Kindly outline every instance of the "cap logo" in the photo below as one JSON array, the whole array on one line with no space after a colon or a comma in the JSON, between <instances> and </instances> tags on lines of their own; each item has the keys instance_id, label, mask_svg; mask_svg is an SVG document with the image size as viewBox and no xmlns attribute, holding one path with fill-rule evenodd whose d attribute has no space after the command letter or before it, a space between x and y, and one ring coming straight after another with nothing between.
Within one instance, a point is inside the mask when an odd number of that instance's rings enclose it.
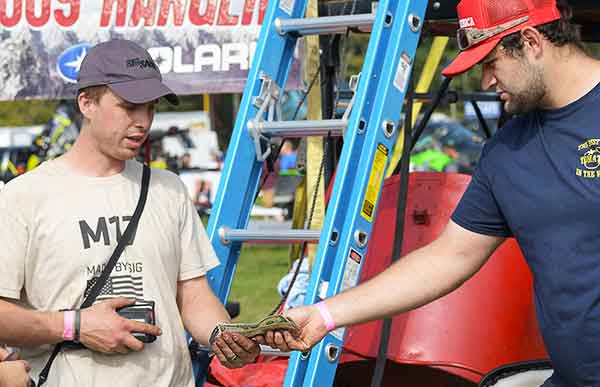
<instances>
[{"instance_id":1,"label":"cap logo","mask_svg":"<svg viewBox=\"0 0 600 387\"><path fill-rule=\"evenodd\" d=\"M473 27L475 26L475 22L473 17L467 17L469 18L460 19L459 22L460 28L466 28Z\"/></svg>"},{"instance_id":2,"label":"cap logo","mask_svg":"<svg viewBox=\"0 0 600 387\"><path fill-rule=\"evenodd\" d=\"M149 67L154 68L152 69L158 70L155 64L152 60L148 59L140 58L135 58L133 59L127 59L126 64L127 68L136 67L138 67L142 69Z\"/></svg>"}]
</instances>

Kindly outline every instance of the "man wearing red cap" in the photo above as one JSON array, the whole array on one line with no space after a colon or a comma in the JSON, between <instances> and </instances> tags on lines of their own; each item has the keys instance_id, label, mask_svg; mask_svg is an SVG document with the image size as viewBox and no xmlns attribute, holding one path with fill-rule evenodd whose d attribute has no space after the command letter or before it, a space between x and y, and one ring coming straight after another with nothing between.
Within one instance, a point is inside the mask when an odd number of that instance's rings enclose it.
<instances>
[{"instance_id":1,"label":"man wearing red cap","mask_svg":"<svg viewBox=\"0 0 600 387\"><path fill-rule=\"evenodd\" d=\"M285 350L310 348L335 327L355 324L407 311L433 301L457 288L481 268L493 251L509 236L517 239L533 272L537 317L555 372L544 387L600 386L600 254L598 250L598 230L600 187L600 62L587 56L581 47L577 29L569 23L569 11L565 6L561 13L554 0L462 0L458 6L459 24L457 38L462 52L443 73L447 76L454 76L482 64L482 87L499 92L507 112L519 115L504 126L485 146L481 160L469 186L441 236L434 242L408 255L378 276L364 284L318 304L290 310L288 314L301 328L299 334L269 332L264 339L269 344Z\"/></svg>"}]
</instances>

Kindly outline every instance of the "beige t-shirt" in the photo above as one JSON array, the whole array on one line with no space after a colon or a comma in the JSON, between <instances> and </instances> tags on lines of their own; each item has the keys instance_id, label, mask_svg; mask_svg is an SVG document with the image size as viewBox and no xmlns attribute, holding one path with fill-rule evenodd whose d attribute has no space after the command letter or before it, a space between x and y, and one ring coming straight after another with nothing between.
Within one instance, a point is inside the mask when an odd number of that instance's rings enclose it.
<instances>
[{"instance_id":1,"label":"beige t-shirt","mask_svg":"<svg viewBox=\"0 0 600 387\"><path fill-rule=\"evenodd\" d=\"M124 231L138 201L141 183L142 164L130 160L121 174L103 178L84 177L63 169L56 161L48 161L33 171L13 180L0 191L0 297L11 299L25 307L45 311L77 308L117 245L117 239ZM142 352L123 355L105 355L88 350L64 350L54 361L46 387L110 386L115 387L150 386L192 387L194 383L183 325L176 302L177 282L203 275L219 263L185 188L177 176L169 172L153 169L147 201L132 245L126 247L104 288L98 300L122 296L155 302L156 320L164 333L153 343L147 344ZM40 348L23 349L23 357L31 363L35 380L48 358L51 345Z\"/></svg>"}]
</instances>

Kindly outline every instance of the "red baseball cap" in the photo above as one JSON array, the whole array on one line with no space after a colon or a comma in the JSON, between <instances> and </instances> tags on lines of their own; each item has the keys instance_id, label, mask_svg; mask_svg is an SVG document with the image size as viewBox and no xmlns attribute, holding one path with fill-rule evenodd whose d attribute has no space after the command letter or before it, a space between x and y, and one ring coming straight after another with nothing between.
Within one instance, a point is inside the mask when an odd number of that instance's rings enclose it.
<instances>
[{"instance_id":1,"label":"red baseball cap","mask_svg":"<svg viewBox=\"0 0 600 387\"><path fill-rule=\"evenodd\" d=\"M513 21L525 20L509 28L462 51L448 67L441 73L448 78L465 72L483 60L496 46L503 37L518 31L527 26L535 26L545 24L559 19L561 15L556 5L556 0L462 0L457 7L460 29L477 29L481 30L501 27L505 25L510 26Z\"/></svg>"}]
</instances>

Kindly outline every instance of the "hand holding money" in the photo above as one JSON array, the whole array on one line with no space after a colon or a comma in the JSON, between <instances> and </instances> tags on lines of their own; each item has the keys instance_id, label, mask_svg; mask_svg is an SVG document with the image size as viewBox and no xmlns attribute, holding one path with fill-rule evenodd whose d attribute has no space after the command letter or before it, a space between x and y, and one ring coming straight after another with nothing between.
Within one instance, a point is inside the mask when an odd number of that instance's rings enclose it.
<instances>
[{"instance_id":1,"label":"hand holding money","mask_svg":"<svg viewBox=\"0 0 600 387\"><path fill-rule=\"evenodd\" d=\"M327 325L318 309L315 305L307 305L286 310L284 317L294 322L297 327L295 330L270 330L262 337L255 339L260 344L265 344L278 349L283 352L289 352L295 350L303 352L308 351L318 343L330 330Z\"/></svg>"},{"instance_id":2,"label":"hand holding money","mask_svg":"<svg viewBox=\"0 0 600 387\"><path fill-rule=\"evenodd\" d=\"M226 332L238 334L247 338L252 338L256 336L264 336L269 331L277 331L282 330L294 332L298 332L298 327L293 320L288 317L281 315L273 315L265 318L256 323L220 323L216 325L210 337L209 342L212 345L215 339Z\"/></svg>"},{"instance_id":3,"label":"hand holding money","mask_svg":"<svg viewBox=\"0 0 600 387\"><path fill-rule=\"evenodd\" d=\"M294 321L284 316L278 315L269 316L256 323L221 323L217 324L213 331L209 340L210 345L219 360L225 367L232 368L237 368L254 361L260 352L258 343L249 339L258 336L262 336L269 332L282 330L296 332L298 328Z\"/></svg>"}]
</instances>

